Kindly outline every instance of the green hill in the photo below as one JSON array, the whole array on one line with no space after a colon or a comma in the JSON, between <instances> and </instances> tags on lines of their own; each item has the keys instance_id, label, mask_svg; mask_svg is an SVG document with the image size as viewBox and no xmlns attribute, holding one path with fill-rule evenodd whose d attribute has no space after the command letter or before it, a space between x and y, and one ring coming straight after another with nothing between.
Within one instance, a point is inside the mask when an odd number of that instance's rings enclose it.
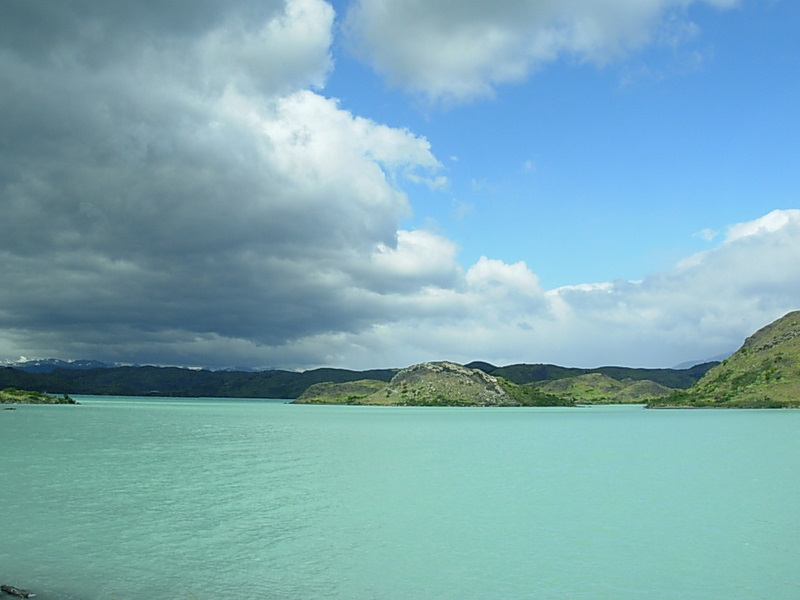
<instances>
[{"instance_id":1,"label":"green hill","mask_svg":"<svg viewBox=\"0 0 800 600\"><path fill-rule=\"evenodd\" d=\"M648 380L633 381L629 380L620 381L601 373L589 373L532 385L543 392L580 403L608 404L645 403L652 398L670 395L675 390Z\"/></svg>"},{"instance_id":2,"label":"green hill","mask_svg":"<svg viewBox=\"0 0 800 600\"><path fill-rule=\"evenodd\" d=\"M652 381L669 388L688 388L698 380L717 363L712 361L683 369L657 368L639 368L612 366L605 366L594 368L585 368L565 367L549 364L517 364L485 370L492 375L505 378L519 384L547 381L551 381L593 373L599 373L617 380Z\"/></svg>"},{"instance_id":3,"label":"green hill","mask_svg":"<svg viewBox=\"0 0 800 600\"><path fill-rule=\"evenodd\" d=\"M374 380L358 380L358 381L338 383L332 382L320 382L310 386L292 403L305 404L355 404L364 398L386 387L386 381Z\"/></svg>"},{"instance_id":4,"label":"green hill","mask_svg":"<svg viewBox=\"0 0 800 600\"><path fill-rule=\"evenodd\" d=\"M349 383L323 383L312 386L294 402L303 403L425 406L537 406L572 405L573 401L558 398L530 387L517 385L512 382L489 375L478 369L471 369L451 362L429 362L409 367L398 372L388 384L380 381L361 381Z\"/></svg>"},{"instance_id":5,"label":"green hill","mask_svg":"<svg viewBox=\"0 0 800 600\"><path fill-rule=\"evenodd\" d=\"M652 381L648 380L632 381L622 389L614 398L614 403L625 404L629 403L636 404L646 403L654 399L665 397L671 395L675 390Z\"/></svg>"},{"instance_id":6,"label":"green hill","mask_svg":"<svg viewBox=\"0 0 800 600\"><path fill-rule=\"evenodd\" d=\"M672 406L762 408L800 407L800 311L794 311L761 329L745 340L743 346L732 356L713 368L687 391L677 392L668 397L653 402L649 405L655 408Z\"/></svg>"},{"instance_id":7,"label":"green hill","mask_svg":"<svg viewBox=\"0 0 800 600\"><path fill-rule=\"evenodd\" d=\"M593 402L602 403L611 402L614 396L626 387L624 383L601 373L590 373L582 375L574 376L531 385L535 385L541 391L561 397L573 398L576 402L585 403Z\"/></svg>"}]
</instances>

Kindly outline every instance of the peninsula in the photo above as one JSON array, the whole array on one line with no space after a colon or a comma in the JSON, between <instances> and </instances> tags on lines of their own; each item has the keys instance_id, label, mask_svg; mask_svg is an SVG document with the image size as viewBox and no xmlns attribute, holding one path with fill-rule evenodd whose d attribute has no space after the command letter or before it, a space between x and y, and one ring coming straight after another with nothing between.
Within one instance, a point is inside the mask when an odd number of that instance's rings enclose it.
<instances>
[{"instance_id":1,"label":"peninsula","mask_svg":"<svg viewBox=\"0 0 800 600\"><path fill-rule=\"evenodd\" d=\"M33 391L28 391L11 388L0 390L0 404L77 404L79 403L67 395L59 396Z\"/></svg>"}]
</instances>

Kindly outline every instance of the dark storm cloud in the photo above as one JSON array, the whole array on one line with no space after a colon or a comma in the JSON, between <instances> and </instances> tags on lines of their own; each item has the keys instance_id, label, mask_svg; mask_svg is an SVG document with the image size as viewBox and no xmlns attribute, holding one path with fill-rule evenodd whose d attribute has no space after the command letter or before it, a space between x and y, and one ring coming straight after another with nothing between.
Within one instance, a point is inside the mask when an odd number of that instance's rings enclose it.
<instances>
[{"instance_id":1,"label":"dark storm cloud","mask_svg":"<svg viewBox=\"0 0 800 600\"><path fill-rule=\"evenodd\" d=\"M8 0L3 3L4 18L0 24L0 45L28 59L47 61L55 51L73 55L95 65L114 59L130 50L131 45L140 45L151 40L177 38L193 38L219 26L220 22L235 19L245 27L248 23L257 27L282 9L283 2L279 0L243 0L237 3L235 12L227 5L217 0L177 0L166 2L155 0L108 0L101 2L90 0L69 0L62 2L31 2L27 0Z\"/></svg>"},{"instance_id":2,"label":"dark storm cloud","mask_svg":"<svg viewBox=\"0 0 800 600\"><path fill-rule=\"evenodd\" d=\"M0 57L0 209L0 257L5 285L0 293L0 324L14 341L41 352L61 353L65 347L82 347L93 356L124 360L135 345L153 344L151 361L171 361L170 353L158 355L159 343L228 339L275 346L320 332L358 330L382 309L374 294L353 292L370 288L369 271L359 267L379 245L394 246L397 217L407 209L405 198L388 184L384 170L415 163L436 166L426 144L409 134L380 127L339 110L334 102L297 87L318 84L328 68L332 10L318 0L299 0L285 5L281 2L238 3L231 9L219 2L141 3L15 3L5 6ZM214 365L219 357L195 356Z\"/></svg>"}]
</instances>

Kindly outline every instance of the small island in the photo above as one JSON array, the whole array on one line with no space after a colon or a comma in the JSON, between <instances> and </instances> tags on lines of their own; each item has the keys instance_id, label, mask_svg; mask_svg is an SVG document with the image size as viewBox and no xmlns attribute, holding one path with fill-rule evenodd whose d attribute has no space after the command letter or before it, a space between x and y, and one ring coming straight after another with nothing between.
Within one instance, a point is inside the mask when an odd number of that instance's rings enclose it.
<instances>
[{"instance_id":1,"label":"small island","mask_svg":"<svg viewBox=\"0 0 800 600\"><path fill-rule=\"evenodd\" d=\"M0 391L0 404L80 404L66 394L59 396L38 392L21 390L14 388L7 388Z\"/></svg>"}]
</instances>

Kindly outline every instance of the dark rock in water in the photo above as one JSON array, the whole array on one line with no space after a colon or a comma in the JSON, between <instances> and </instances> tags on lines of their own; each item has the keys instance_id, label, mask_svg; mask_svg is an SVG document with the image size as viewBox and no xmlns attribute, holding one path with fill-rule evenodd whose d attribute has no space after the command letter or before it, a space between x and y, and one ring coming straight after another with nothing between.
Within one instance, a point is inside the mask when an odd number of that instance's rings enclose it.
<instances>
[{"instance_id":1,"label":"dark rock in water","mask_svg":"<svg viewBox=\"0 0 800 600\"><path fill-rule=\"evenodd\" d=\"M35 597L35 594L19 588L13 586L7 585L0 585L0 591L4 592L4 593L22 598L31 598Z\"/></svg>"}]
</instances>

